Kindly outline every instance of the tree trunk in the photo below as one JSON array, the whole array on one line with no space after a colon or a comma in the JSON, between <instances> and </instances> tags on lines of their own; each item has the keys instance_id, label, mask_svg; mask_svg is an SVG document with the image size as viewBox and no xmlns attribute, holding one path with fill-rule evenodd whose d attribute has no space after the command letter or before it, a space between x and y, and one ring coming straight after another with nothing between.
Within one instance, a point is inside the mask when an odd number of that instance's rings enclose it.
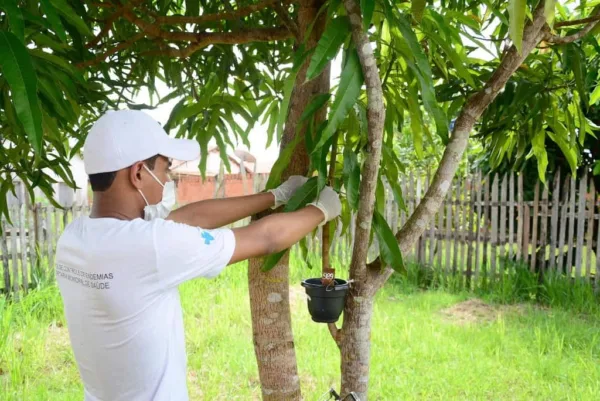
<instances>
[{"instance_id":1,"label":"tree trunk","mask_svg":"<svg viewBox=\"0 0 600 401\"><path fill-rule=\"evenodd\" d=\"M370 359L371 320L373 309L374 297L367 285L360 283L361 292L350 292L345 305L343 329L341 336L341 392L343 397L351 392L356 392L362 401L366 401L369 381Z\"/></svg>"},{"instance_id":2,"label":"tree trunk","mask_svg":"<svg viewBox=\"0 0 600 401\"><path fill-rule=\"evenodd\" d=\"M514 46L503 59L498 69L482 89L467 101L456 122L455 127L431 186L424 198L397 236L403 253L420 237L426 226L426 222L438 209L449 188L475 122L504 86L507 81L544 36L544 1L535 9L533 22L528 24L524 32L522 54L518 54ZM341 340L342 397L353 391L357 393L361 401L367 401L369 378L371 319L375 292L385 283L393 271L388 268L384 273L379 259L364 269L366 255L356 256L357 250L362 252L368 243L368 232L371 224L365 224L363 228L357 223L357 241L360 234L367 233L361 240L364 244L355 244L350 276L356 280L347 299L344 311L344 323L341 333L337 333ZM358 49L365 49L364 38L362 34L360 13L355 0L345 0L345 5L349 15L353 30L353 37ZM361 182L360 207L367 209L362 203L369 198L371 188L364 182L366 173L363 168L363 181ZM366 79L370 108L372 100L379 101L378 88ZM367 67L376 65L375 60L369 60L369 55L359 52L364 73L367 78ZM369 143L377 134L371 131L374 126L380 127L380 123L375 116L369 115ZM371 153L367 158L366 164L373 158ZM359 222L361 217L359 210Z\"/></svg>"},{"instance_id":3,"label":"tree trunk","mask_svg":"<svg viewBox=\"0 0 600 401\"><path fill-rule=\"evenodd\" d=\"M263 400L302 400L294 346L289 300L289 255L286 254L272 270L266 273L261 272L262 259L252 259L249 264L249 291L253 331L254 346L259 372ZM297 133L296 129L300 116L315 94L328 93L330 84L330 70L328 66L320 77L306 83L306 72L310 59L308 59L298 73L290 101L289 111L281 143L281 150L294 139L296 134L304 136L304 131ZM302 38L308 27L315 19L325 0L303 0L299 5L297 25ZM295 150L289 165L282 178L284 179L292 175L306 175L309 164L309 159L303 140ZM326 20L322 14L315 24L307 43L307 48L315 46L323 32ZM326 112L323 110L316 115L317 122L324 120Z\"/></svg>"},{"instance_id":4,"label":"tree trunk","mask_svg":"<svg viewBox=\"0 0 600 401\"><path fill-rule=\"evenodd\" d=\"M362 401L367 400L367 392L369 380L370 348L371 319L373 307L374 293L372 284L368 280L368 274L366 263L375 198L375 193L381 157L385 114L382 85L372 47L368 37L363 28L363 23L358 3L354 0L345 0L344 4L349 17L352 30L352 37L357 50L366 84L368 103L367 111L368 127L368 138L365 161L363 166L355 233L355 241L350 268L350 279L354 281L347 298L344 311L344 320L340 337L342 381L341 386L342 398L351 392L356 392Z\"/></svg>"}]
</instances>

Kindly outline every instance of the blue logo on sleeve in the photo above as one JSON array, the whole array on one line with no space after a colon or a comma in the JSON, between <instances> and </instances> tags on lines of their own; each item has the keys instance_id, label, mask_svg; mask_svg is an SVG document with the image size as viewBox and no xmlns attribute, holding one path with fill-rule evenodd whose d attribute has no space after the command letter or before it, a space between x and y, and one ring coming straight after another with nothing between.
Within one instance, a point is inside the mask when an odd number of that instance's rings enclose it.
<instances>
[{"instance_id":1,"label":"blue logo on sleeve","mask_svg":"<svg viewBox=\"0 0 600 401\"><path fill-rule=\"evenodd\" d=\"M211 234L205 231L204 230L201 234L201 236L205 241L205 245L210 245L214 238Z\"/></svg>"}]
</instances>

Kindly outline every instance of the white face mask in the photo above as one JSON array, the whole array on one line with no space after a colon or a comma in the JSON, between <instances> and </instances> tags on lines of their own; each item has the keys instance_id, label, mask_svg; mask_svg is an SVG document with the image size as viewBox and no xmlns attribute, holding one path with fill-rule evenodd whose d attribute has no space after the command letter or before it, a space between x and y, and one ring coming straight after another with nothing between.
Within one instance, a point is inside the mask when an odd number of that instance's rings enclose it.
<instances>
[{"instance_id":1,"label":"white face mask","mask_svg":"<svg viewBox=\"0 0 600 401\"><path fill-rule=\"evenodd\" d=\"M144 219L148 221L158 218L165 219L169 214L176 203L176 193L175 186L173 181L169 181L164 184L144 165L144 167L163 188L162 200L158 204L150 205L141 190L138 189L147 206L144 209Z\"/></svg>"}]
</instances>

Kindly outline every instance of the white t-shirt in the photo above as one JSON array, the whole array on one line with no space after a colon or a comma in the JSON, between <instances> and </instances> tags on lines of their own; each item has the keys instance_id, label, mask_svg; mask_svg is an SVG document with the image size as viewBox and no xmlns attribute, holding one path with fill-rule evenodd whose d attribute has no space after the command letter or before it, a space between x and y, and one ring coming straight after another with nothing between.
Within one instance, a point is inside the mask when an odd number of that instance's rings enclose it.
<instances>
[{"instance_id":1,"label":"white t-shirt","mask_svg":"<svg viewBox=\"0 0 600 401\"><path fill-rule=\"evenodd\" d=\"M109 218L94 219L83 217L73 221L65 230L58 243L56 258L56 274L63 301L72 346L84 387L85 401L113 401L188 400L186 381L186 355L182 313L178 285L188 280L200 277L210 278L218 275L231 259L235 246L235 237L230 229L206 230L159 219L148 222L141 219L126 221Z\"/></svg>"}]
</instances>

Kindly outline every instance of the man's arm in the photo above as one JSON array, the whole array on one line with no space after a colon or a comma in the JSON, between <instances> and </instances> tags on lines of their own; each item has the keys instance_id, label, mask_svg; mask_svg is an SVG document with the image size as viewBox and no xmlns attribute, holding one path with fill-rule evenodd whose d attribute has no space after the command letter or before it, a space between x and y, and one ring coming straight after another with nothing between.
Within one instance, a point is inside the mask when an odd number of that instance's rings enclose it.
<instances>
[{"instance_id":1,"label":"man's arm","mask_svg":"<svg viewBox=\"0 0 600 401\"><path fill-rule=\"evenodd\" d=\"M275 204L275 196L268 192L259 194L232 198L203 200L186 205L175 210L170 213L167 219L172 220L176 222L207 229L219 228L268 209Z\"/></svg>"},{"instance_id":2,"label":"man's arm","mask_svg":"<svg viewBox=\"0 0 600 401\"><path fill-rule=\"evenodd\" d=\"M232 264L255 257L259 257L279 252L290 247L299 241L312 231L323 221L324 217L323 213L316 207L310 206L295 212L276 214L264 218L248 226L240 228L233 229L236 241L235 249L230 264Z\"/></svg>"},{"instance_id":3,"label":"man's arm","mask_svg":"<svg viewBox=\"0 0 600 401\"><path fill-rule=\"evenodd\" d=\"M249 226L233 230L236 242L235 249L230 264L256 257L264 256L284 250L296 243L316 228L321 223L332 220L340 214L341 206L338 196L331 188L327 187L321 193L318 201L296 212L277 214L266 217Z\"/></svg>"},{"instance_id":4,"label":"man's arm","mask_svg":"<svg viewBox=\"0 0 600 401\"><path fill-rule=\"evenodd\" d=\"M256 214L273 207L278 207L287 203L296 191L299 188L307 181L307 177L297 176L292 176L288 180L278 187L268 192L254 195L224 199L214 199L201 201L190 204L173 211L169 215L167 219L180 223L207 229L212 229L222 227L242 219Z\"/></svg>"}]
</instances>

